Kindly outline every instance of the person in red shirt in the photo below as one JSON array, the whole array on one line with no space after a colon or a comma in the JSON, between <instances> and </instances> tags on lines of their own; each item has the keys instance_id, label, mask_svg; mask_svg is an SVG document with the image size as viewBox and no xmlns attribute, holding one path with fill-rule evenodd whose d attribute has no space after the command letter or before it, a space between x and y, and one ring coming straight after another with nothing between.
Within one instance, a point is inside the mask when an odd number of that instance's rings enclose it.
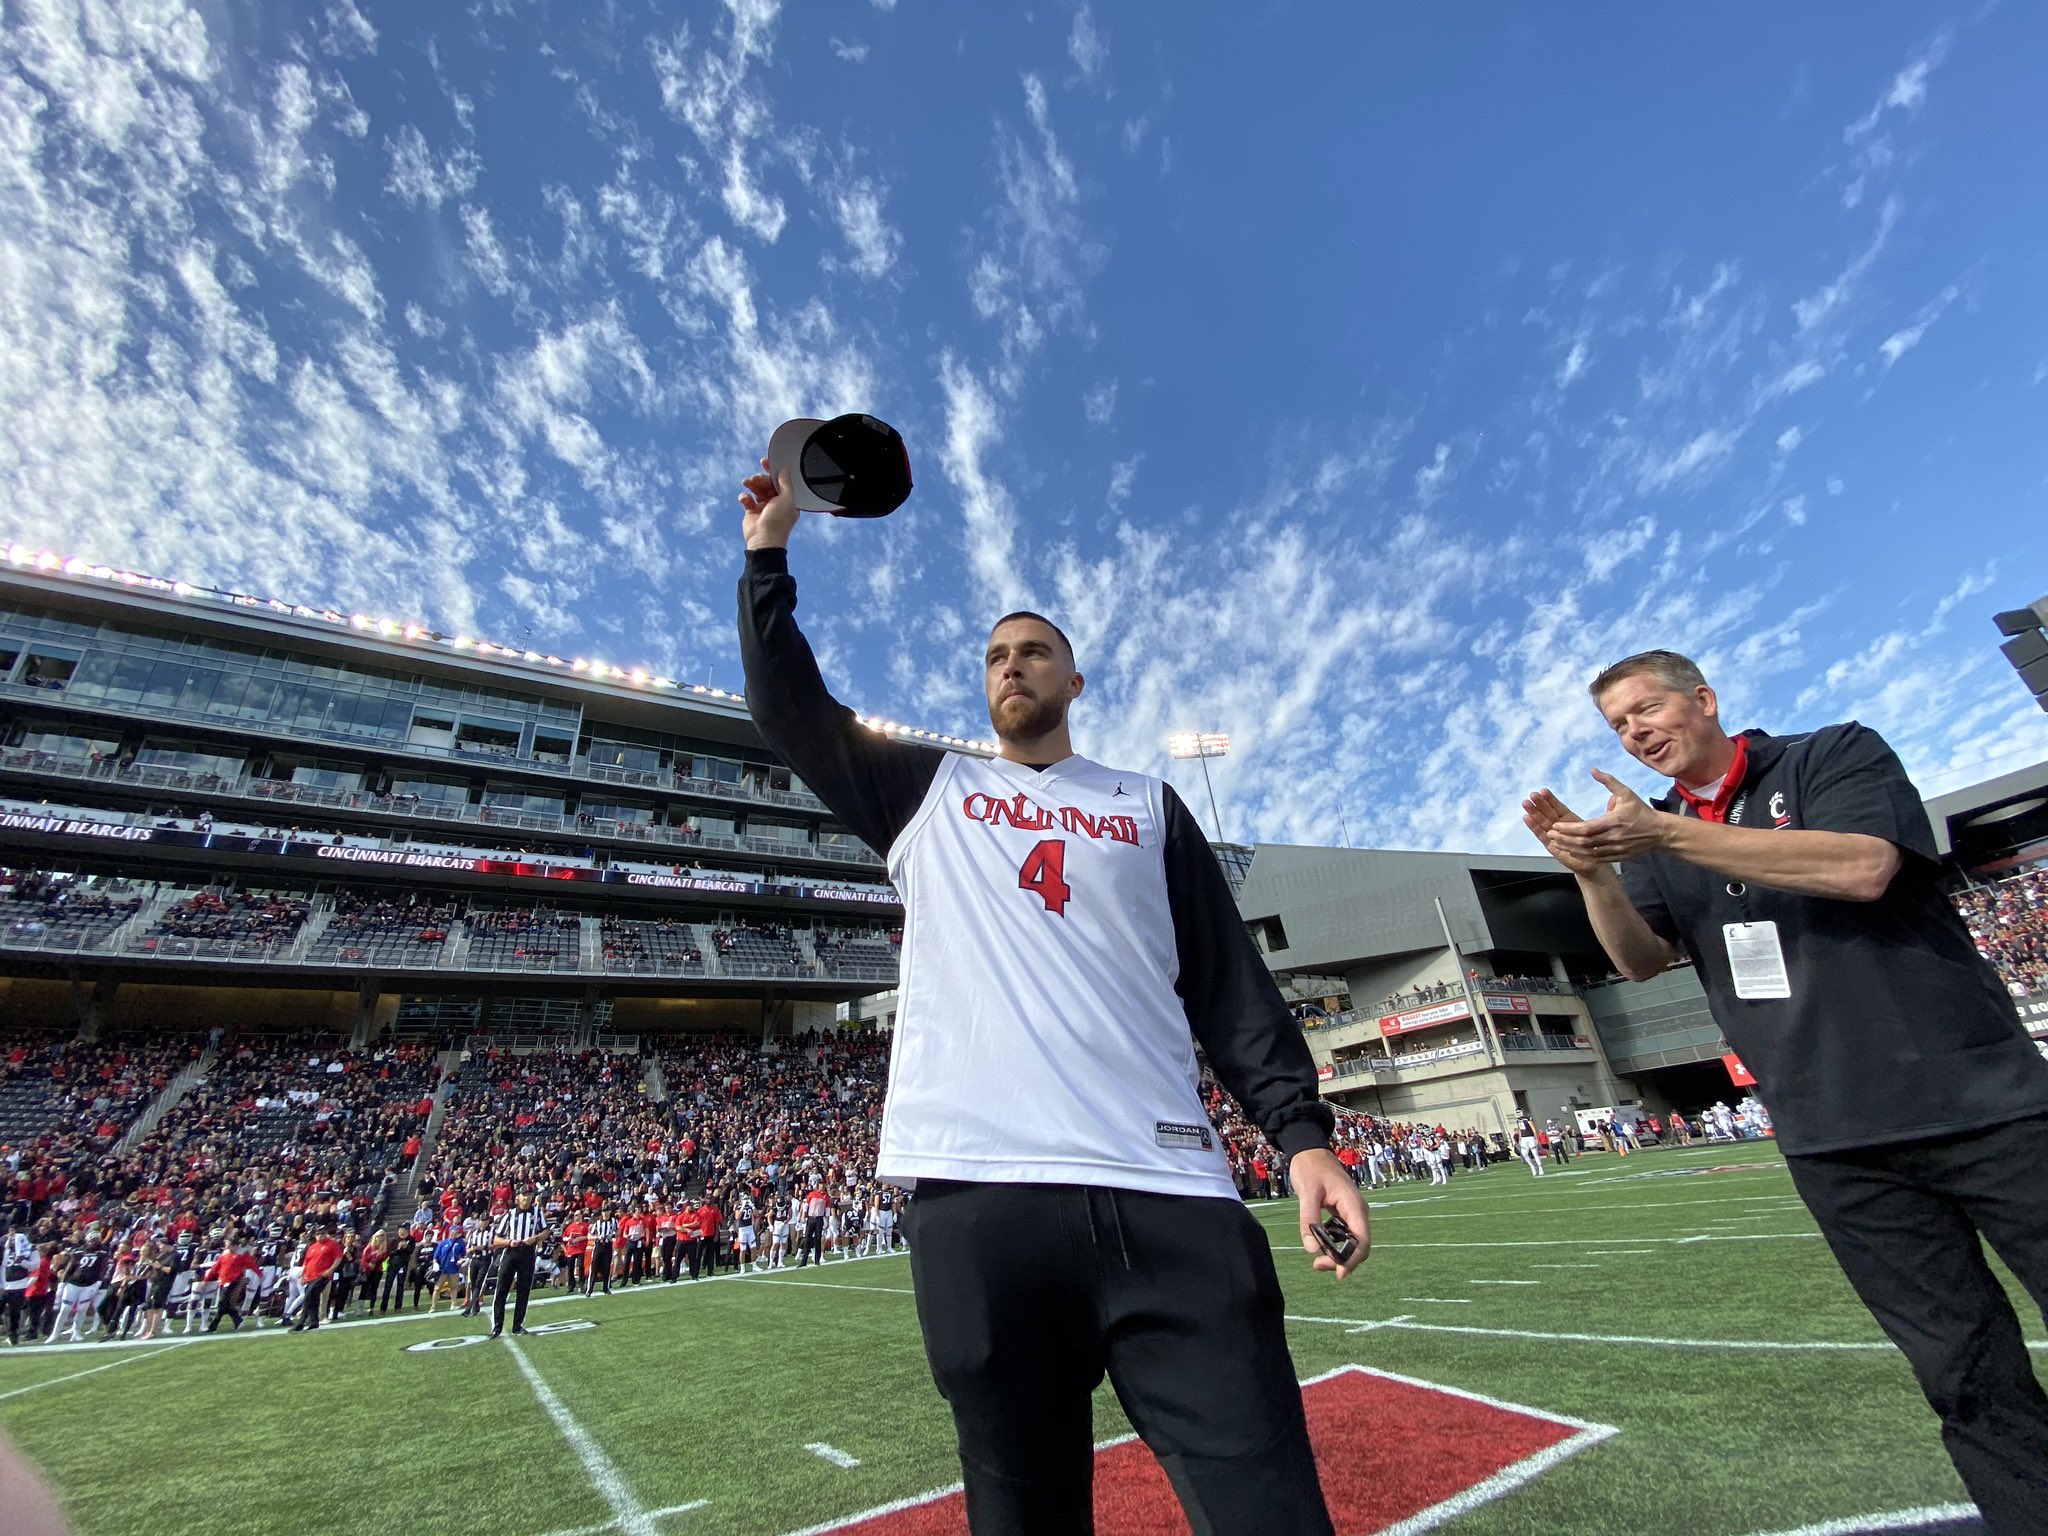
<instances>
[{"instance_id":1,"label":"person in red shirt","mask_svg":"<svg viewBox=\"0 0 2048 1536\"><path fill-rule=\"evenodd\" d=\"M561 1249L566 1287L573 1292L583 1287L587 1273L587 1258L590 1222L578 1211L562 1226Z\"/></svg>"},{"instance_id":2,"label":"person in red shirt","mask_svg":"<svg viewBox=\"0 0 2048 1536\"><path fill-rule=\"evenodd\" d=\"M222 1316L228 1317L237 1331L243 1318L239 1308L243 1298L244 1284L249 1277L260 1275L262 1266L248 1253L235 1244L231 1244L209 1270L207 1277L219 1285L217 1310L207 1329L209 1333L217 1331Z\"/></svg>"},{"instance_id":3,"label":"person in red shirt","mask_svg":"<svg viewBox=\"0 0 2048 1536\"><path fill-rule=\"evenodd\" d=\"M659 1247L661 1281L665 1284L673 1284L678 1279L680 1252L679 1228L683 1213L678 1200L666 1204L655 1218L655 1229Z\"/></svg>"},{"instance_id":4,"label":"person in red shirt","mask_svg":"<svg viewBox=\"0 0 2048 1536\"><path fill-rule=\"evenodd\" d=\"M718 1265L718 1235L723 1216L709 1191L696 1211L697 1259L715 1275ZM693 1279L698 1276L699 1270L693 1264Z\"/></svg>"},{"instance_id":5,"label":"person in red shirt","mask_svg":"<svg viewBox=\"0 0 2048 1536\"><path fill-rule=\"evenodd\" d=\"M623 1284L638 1285L647 1277L648 1236L650 1219L636 1203L620 1223L620 1239L624 1249Z\"/></svg>"},{"instance_id":6,"label":"person in red shirt","mask_svg":"<svg viewBox=\"0 0 2048 1536\"><path fill-rule=\"evenodd\" d=\"M308 1246L304 1257L302 1272L303 1287L297 1320L293 1323L291 1331L315 1331L319 1326L320 1310L334 1271L340 1261L343 1247L331 1230L323 1227Z\"/></svg>"}]
</instances>

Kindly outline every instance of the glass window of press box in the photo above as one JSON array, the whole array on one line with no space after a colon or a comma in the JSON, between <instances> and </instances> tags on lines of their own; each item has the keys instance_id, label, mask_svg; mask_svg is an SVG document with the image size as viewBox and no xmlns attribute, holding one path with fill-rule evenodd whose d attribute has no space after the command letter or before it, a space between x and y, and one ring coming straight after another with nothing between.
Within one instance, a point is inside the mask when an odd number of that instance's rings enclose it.
<instances>
[{"instance_id":1,"label":"glass window of press box","mask_svg":"<svg viewBox=\"0 0 2048 1536\"><path fill-rule=\"evenodd\" d=\"M409 743L463 756L536 759L566 766L582 719L579 707L500 688L439 682L392 668L337 662L285 649L118 624L86 624L26 607L0 609L0 682L65 692L68 702L211 722L262 723L335 739Z\"/></svg>"}]
</instances>

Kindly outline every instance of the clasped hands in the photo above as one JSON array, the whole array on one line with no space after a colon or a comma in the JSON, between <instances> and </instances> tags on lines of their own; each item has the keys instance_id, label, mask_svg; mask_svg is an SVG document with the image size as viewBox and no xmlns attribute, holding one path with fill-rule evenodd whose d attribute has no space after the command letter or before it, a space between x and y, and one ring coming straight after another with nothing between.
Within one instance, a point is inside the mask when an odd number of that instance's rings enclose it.
<instances>
[{"instance_id":1,"label":"clasped hands","mask_svg":"<svg viewBox=\"0 0 2048 1536\"><path fill-rule=\"evenodd\" d=\"M1676 819L1659 813L1625 784L1597 768L1591 775L1610 792L1605 812L1594 820L1582 819L1547 788L1533 793L1522 805L1525 827L1574 875L1593 876L1611 864L1666 847Z\"/></svg>"}]
</instances>

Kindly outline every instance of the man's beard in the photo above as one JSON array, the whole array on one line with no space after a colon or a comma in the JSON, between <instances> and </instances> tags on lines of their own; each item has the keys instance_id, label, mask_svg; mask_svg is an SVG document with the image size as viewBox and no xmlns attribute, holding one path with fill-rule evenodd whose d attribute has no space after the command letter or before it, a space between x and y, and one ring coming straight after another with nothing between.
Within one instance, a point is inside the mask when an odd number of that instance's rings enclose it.
<instances>
[{"instance_id":1,"label":"man's beard","mask_svg":"<svg viewBox=\"0 0 2048 1536\"><path fill-rule=\"evenodd\" d=\"M1021 694L999 700L989 711L992 726L999 738L1006 741L1025 742L1039 739L1058 728L1063 721L1065 710L1064 701L1045 701ZM1020 715L1013 711L1008 718L1015 722L1006 728L1004 722L1004 709L1014 699L1024 699L1031 707Z\"/></svg>"}]
</instances>

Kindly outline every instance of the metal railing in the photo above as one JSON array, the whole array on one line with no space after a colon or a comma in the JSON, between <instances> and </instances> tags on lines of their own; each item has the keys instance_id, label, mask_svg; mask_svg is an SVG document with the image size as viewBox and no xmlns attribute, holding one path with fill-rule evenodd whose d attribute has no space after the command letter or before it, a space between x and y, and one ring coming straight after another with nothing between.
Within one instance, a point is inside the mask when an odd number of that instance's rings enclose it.
<instances>
[{"instance_id":1,"label":"metal railing","mask_svg":"<svg viewBox=\"0 0 2048 1536\"><path fill-rule=\"evenodd\" d=\"M314 739L385 752L394 751L468 765L516 768L577 781L669 792L746 805L777 807L823 814L829 807L811 791L779 789L750 780L729 781L664 770L629 769L583 761L562 762L366 737L296 726L288 728L292 740ZM0 766L23 766L12 759L35 758L35 771L58 772L74 777L102 777L184 791L226 794L242 793L235 786L250 780L162 766L67 757L30 749L16 749L0 757ZM225 723L212 717L153 707L151 720L191 719L217 728ZM322 795L368 795L359 791L318 790L313 786L286 786ZM131 718L123 712L112 712L125 722ZM77 708L76 701L66 700L66 708Z\"/></svg>"}]
</instances>

